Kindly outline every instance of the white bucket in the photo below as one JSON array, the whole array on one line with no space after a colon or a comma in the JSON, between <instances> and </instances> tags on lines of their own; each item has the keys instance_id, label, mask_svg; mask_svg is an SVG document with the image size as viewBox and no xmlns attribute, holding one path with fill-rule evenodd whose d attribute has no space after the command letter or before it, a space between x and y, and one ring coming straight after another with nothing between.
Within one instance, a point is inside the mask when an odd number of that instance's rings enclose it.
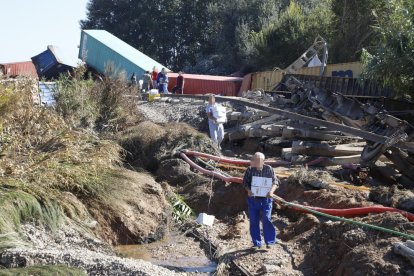
<instances>
[{"instance_id":1,"label":"white bucket","mask_svg":"<svg viewBox=\"0 0 414 276\"><path fill-rule=\"evenodd\" d=\"M151 89L149 92L149 94L155 95L159 93L158 89Z\"/></svg>"},{"instance_id":2,"label":"white bucket","mask_svg":"<svg viewBox=\"0 0 414 276\"><path fill-rule=\"evenodd\" d=\"M207 213L200 213L196 221L197 221L197 223L209 226L212 226L214 222L215 216L206 214Z\"/></svg>"}]
</instances>

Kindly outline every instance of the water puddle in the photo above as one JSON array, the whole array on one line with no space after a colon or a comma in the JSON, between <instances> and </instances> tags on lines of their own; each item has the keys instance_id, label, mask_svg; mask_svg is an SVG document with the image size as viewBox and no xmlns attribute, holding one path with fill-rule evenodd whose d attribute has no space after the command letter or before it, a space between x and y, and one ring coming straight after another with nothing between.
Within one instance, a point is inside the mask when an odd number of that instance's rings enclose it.
<instances>
[{"instance_id":1,"label":"water puddle","mask_svg":"<svg viewBox=\"0 0 414 276\"><path fill-rule=\"evenodd\" d=\"M122 255L129 258L145 260L157 265L167 267L176 268L184 272L199 273L209 275L215 271L217 267L217 264L209 259L201 248L199 243L191 238L184 236L180 231L171 231L164 239L150 244L136 245L122 245L115 248Z\"/></svg>"}]
</instances>

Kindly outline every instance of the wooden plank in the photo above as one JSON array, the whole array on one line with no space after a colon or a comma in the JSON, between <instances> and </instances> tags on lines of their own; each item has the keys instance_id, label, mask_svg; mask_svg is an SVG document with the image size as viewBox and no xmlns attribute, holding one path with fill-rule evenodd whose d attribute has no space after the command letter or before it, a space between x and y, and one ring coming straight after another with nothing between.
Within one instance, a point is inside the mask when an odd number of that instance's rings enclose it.
<instances>
[{"instance_id":1,"label":"wooden plank","mask_svg":"<svg viewBox=\"0 0 414 276\"><path fill-rule=\"evenodd\" d=\"M286 139L302 138L306 138L317 139L323 141L329 141L341 139L350 138L345 136L331 134L316 130L304 129L294 128L289 126L285 128L282 134L282 137Z\"/></svg>"},{"instance_id":2,"label":"wooden plank","mask_svg":"<svg viewBox=\"0 0 414 276\"><path fill-rule=\"evenodd\" d=\"M293 141L292 146L292 153L305 155L312 156L317 156L336 157L341 156L360 155L364 147L355 147L349 144L345 145L331 145L324 143L311 142L303 141Z\"/></svg>"}]
</instances>

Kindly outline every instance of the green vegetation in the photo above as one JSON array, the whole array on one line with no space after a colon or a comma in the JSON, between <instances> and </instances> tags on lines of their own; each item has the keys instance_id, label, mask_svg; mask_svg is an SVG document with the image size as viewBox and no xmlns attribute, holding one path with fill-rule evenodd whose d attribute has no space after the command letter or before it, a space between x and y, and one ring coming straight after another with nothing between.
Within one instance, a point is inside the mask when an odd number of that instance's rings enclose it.
<instances>
[{"instance_id":1,"label":"green vegetation","mask_svg":"<svg viewBox=\"0 0 414 276\"><path fill-rule=\"evenodd\" d=\"M404 96L410 98L414 97L414 8L413 1L409 0L390 0L385 6L385 12L379 13L375 13L376 23L374 29L378 36L379 43L372 49L365 50L362 58L365 68L364 78L373 79L395 88L400 96Z\"/></svg>"},{"instance_id":2,"label":"green vegetation","mask_svg":"<svg viewBox=\"0 0 414 276\"><path fill-rule=\"evenodd\" d=\"M90 219L86 204L108 197L116 189L117 173L122 163L122 150L118 143L110 139L114 130L125 128L134 121L134 110L124 96L129 90L121 79L105 79L101 81L94 81L89 78L83 79L84 72L82 66L75 74L74 79L64 75L58 82L59 86L56 109L33 106L31 84L19 81L0 88L0 210L0 249L12 247L25 242L19 235L19 226L28 221L35 221L43 224L53 231L61 224L73 221L81 224Z\"/></svg>"},{"instance_id":3,"label":"green vegetation","mask_svg":"<svg viewBox=\"0 0 414 276\"><path fill-rule=\"evenodd\" d=\"M55 266L48 266L34 266L22 268L0 269L0 276L47 276L51 275L56 276L82 276L87 275L86 272L80 269L57 265Z\"/></svg>"},{"instance_id":4,"label":"green vegetation","mask_svg":"<svg viewBox=\"0 0 414 276\"><path fill-rule=\"evenodd\" d=\"M135 95L135 91L133 87L129 87L122 74L115 72L109 72L110 78L105 77L95 82L90 75L85 78L86 72L86 67L80 66L75 71L73 76L63 74L57 83L58 87L56 95L56 111L61 114L67 123L75 127L89 128L90 127L99 130L111 131L124 129L130 124L136 122L137 112L134 103L128 95Z\"/></svg>"},{"instance_id":5,"label":"green vegetation","mask_svg":"<svg viewBox=\"0 0 414 276\"><path fill-rule=\"evenodd\" d=\"M131 5L128 1L91 0L88 5L88 18L80 23L82 28L95 28L107 30L175 71L182 70L191 73L205 73L226 75L236 72L244 73L267 70L277 67L283 68L291 63L310 46L317 35L324 37L328 42L329 54L329 63L336 63L358 61L362 59L365 65L365 77L396 87L401 95L413 94L413 58L413 20L414 16L412 0L321 0L241 0L237 1L199 0L183 0L139 1Z\"/></svg>"},{"instance_id":6,"label":"green vegetation","mask_svg":"<svg viewBox=\"0 0 414 276\"><path fill-rule=\"evenodd\" d=\"M330 1L319 1L321 2L308 13L302 6L293 1L276 20L269 22L260 32L252 34L251 37L257 50L257 54L254 59L257 65L269 68L277 67L284 68L294 61L311 45L318 34L325 38L330 37L330 26L333 20L333 15L328 8Z\"/></svg>"},{"instance_id":7,"label":"green vegetation","mask_svg":"<svg viewBox=\"0 0 414 276\"><path fill-rule=\"evenodd\" d=\"M174 220L178 223L182 223L186 221L187 219L194 218L195 214L193 210L186 204L182 197L174 193L173 192L170 198L170 202L173 209L172 210L172 216Z\"/></svg>"}]
</instances>

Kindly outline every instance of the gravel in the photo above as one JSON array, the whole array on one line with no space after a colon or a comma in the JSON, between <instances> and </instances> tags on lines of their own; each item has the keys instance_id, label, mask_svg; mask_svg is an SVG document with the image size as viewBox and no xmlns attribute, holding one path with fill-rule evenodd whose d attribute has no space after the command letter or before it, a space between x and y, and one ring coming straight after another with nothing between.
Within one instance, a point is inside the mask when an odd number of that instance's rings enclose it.
<instances>
[{"instance_id":1,"label":"gravel","mask_svg":"<svg viewBox=\"0 0 414 276\"><path fill-rule=\"evenodd\" d=\"M0 255L0 265L7 267L19 267L40 264L47 264L52 265L63 264L84 269L90 275L186 275L182 273L178 273L142 260L136 260L118 257L111 247L94 237L90 230L86 229L82 229L74 225L65 225L54 231L52 231L40 225L28 224L22 226L21 230L21 234L26 237L30 246L26 247L9 249L4 251Z\"/></svg>"},{"instance_id":2,"label":"gravel","mask_svg":"<svg viewBox=\"0 0 414 276\"><path fill-rule=\"evenodd\" d=\"M38 264L63 264L84 269L89 275L174 275L186 275L184 274L179 274L164 268L157 266L145 261L128 259L112 256L106 254L83 249L68 249L64 250L52 249L44 249L44 250L21 248L23 249L17 249L7 250L1 254L0 262L9 264L10 267L28 266Z\"/></svg>"},{"instance_id":3,"label":"gravel","mask_svg":"<svg viewBox=\"0 0 414 276\"><path fill-rule=\"evenodd\" d=\"M159 102L138 102L138 108L144 118L155 123L182 122L186 123L198 130L202 131L206 131L208 128L207 117L205 111L205 106L204 102L200 101L181 101L177 103Z\"/></svg>"}]
</instances>

